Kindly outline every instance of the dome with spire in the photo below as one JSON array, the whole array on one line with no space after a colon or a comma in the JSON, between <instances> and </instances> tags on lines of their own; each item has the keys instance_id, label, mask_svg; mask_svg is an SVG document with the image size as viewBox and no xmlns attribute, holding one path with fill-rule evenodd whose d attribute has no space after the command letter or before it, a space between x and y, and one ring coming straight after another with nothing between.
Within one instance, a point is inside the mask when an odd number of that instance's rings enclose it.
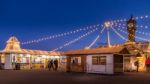
<instances>
[{"instance_id":1,"label":"dome with spire","mask_svg":"<svg viewBox=\"0 0 150 84\"><path fill-rule=\"evenodd\" d=\"M17 50L17 52L20 51L21 51L20 43L18 39L14 36L12 36L12 38L11 36L7 42L6 46L4 50L6 52L16 52Z\"/></svg>"},{"instance_id":2,"label":"dome with spire","mask_svg":"<svg viewBox=\"0 0 150 84\"><path fill-rule=\"evenodd\" d=\"M14 36L12 36L12 38L11 36L7 42L8 43L15 42L19 42L17 38Z\"/></svg>"}]
</instances>

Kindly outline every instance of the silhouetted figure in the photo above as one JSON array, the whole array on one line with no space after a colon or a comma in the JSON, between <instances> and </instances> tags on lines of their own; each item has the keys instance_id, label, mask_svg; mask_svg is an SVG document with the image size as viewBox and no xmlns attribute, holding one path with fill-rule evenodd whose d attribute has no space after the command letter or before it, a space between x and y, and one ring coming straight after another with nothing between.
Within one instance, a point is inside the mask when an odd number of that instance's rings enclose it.
<instances>
[{"instance_id":1,"label":"silhouetted figure","mask_svg":"<svg viewBox=\"0 0 150 84\"><path fill-rule=\"evenodd\" d=\"M137 73L139 70L139 61L137 61L136 60L135 65L137 67L137 71L136 69Z\"/></svg>"},{"instance_id":2,"label":"silhouetted figure","mask_svg":"<svg viewBox=\"0 0 150 84\"><path fill-rule=\"evenodd\" d=\"M75 64L75 59L73 59L72 64Z\"/></svg>"},{"instance_id":3,"label":"silhouetted figure","mask_svg":"<svg viewBox=\"0 0 150 84\"><path fill-rule=\"evenodd\" d=\"M15 63L15 70L20 70L20 63Z\"/></svg>"},{"instance_id":4,"label":"silhouetted figure","mask_svg":"<svg viewBox=\"0 0 150 84\"><path fill-rule=\"evenodd\" d=\"M0 63L0 70L4 69L4 64L2 63Z\"/></svg>"},{"instance_id":5,"label":"silhouetted figure","mask_svg":"<svg viewBox=\"0 0 150 84\"><path fill-rule=\"evenodd\" d=\"M58 68L58 60L56 58L54 61L55 69L56 72Z\"/></svg>"},{"instance_id":6,"label":"silhouetted figure","mask_svg":"<svg viewBox=\"0 0 150 84\"><path fill-rule=\"evenodd\" d=\"M53 60L51 60L48 62L48 66L49 72L51 69L51 67L54 71Z\"/></svg>"}]
</instances>

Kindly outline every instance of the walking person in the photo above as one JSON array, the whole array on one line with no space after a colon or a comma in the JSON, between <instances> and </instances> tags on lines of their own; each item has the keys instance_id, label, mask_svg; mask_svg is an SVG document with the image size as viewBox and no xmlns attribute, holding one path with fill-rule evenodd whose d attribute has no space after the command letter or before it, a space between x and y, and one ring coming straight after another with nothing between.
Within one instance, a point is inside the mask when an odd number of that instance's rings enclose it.
<instances>
[{"instance_id":1,"label":"walking person","mask_svg":"<svg viewBox=\"0 0 150 84\"><path fill-rule=\"evenodd\" d=\"M14 66L14 70L16 70L17 66L15 61Z\"/></svg>"},{"instance_id":2,"label":"walking person","mask_svg":"<svg viewBox=\"0 0 150 84\"><path fill-rule=\"evenodd\" d=\"M54 61L55 69L56 72L58 68L58 60L56 58Z\"/></svg>"},{"instance_id":3,"label":"walking person","mask_svg":"<svg viewBox=\"0 0 150 84\"><path fill-rule=\"evenodd\" d=\"M49 72L51 69L51 67L54 71L53 60L51 60L48 62L48 66Z\"/></svg>"},{"instance_id":4,"label":"walking person","mask_svg":"<svg viewBox=\"0 0 150 84\"><path fill-rule=\"evenodd\" d=\"M135 63L135 65L137 68L136 72L139 72L139 62L138 59Z\"/></svg>"},{"instance_id":5,"label":"walking person","mask_svg":"<svg viewBox=\"0 0 150 84\"><path fill-rule=\"evenodd\" d=\"M15 64L15 70L18 70L18 63L17 62L13 63Z\"/></svg>"}]
</instances>

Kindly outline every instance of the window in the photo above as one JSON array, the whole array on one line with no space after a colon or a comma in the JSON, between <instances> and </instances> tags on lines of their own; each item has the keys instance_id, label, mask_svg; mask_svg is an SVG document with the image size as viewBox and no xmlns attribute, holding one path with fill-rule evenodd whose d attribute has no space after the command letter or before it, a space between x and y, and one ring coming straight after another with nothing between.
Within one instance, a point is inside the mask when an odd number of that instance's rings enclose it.
<instances>
[{"instance_id":1,"label":"window","mask_svg":"<svg viewBox=\"0 0 150 84\"><path fill-rule=\"evenodd\" d=\"M81 64L81 57L72 57L71 61L72 59L72 64L82 65Z\"/></svg>"},{"instance_id":2,"label":"window","mask_svg":"<svg viewBox=\"0 0 150 84\"><path fill-rule=\"evenodd\" d=\"M32 63L41 63L42 62L40 57L34 57L36 58L32 58Z\"/></svg>"},{"instance_id":3,"label":"window","mask_svg":"<svg viewBox=\"0 0 150 84\"><path fill-rule=\"evenodd\" d=\"M92 64L95 65L106 65L106 56L92 56Z\"/></svg>"},{"instance_id":4,"label":"window","mask_svg":"<svg viewBox=\"0 0 150 84\"><path fill-rule=\"evenodd\" d=\"M5 55L3 53L1 56L1 63L5 63Z\"/></svg>"},{"instance_id":5,"label":"window","mask_svg":"<svg viewBox=\"0 0 150 84\"><path fill-rule=\"evenodd\" d=\"M94 65L98 64L98 56L93 56L92 59L92 64Z\"/></svg>"},{"instance_id":6,"label":"window","mask_svg":"<svg viewBox=\"0 0 150 84\"><path fill-rule=\"evenodd\" d=\"M29 58L25 57L22 57L21 62L22 63L29 63Z\"/></svg>"}]
</instances>

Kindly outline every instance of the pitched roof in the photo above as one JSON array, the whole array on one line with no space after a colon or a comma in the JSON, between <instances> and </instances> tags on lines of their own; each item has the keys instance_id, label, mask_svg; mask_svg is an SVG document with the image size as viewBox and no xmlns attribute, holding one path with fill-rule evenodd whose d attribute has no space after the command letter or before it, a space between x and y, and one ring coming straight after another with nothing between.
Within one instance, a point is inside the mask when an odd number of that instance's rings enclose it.
<instances>
[{"instance_id":1,"label":"pitched roof","mask_svg":"<svg viewBox=\"0 0 150 84\"><path fill-rule=\"evenodd\" d=\"M5 49L2 51L6 52L4 51L10 51L15 52L16 51L21 52L21 50L20 43L16 37L12 36L12 38L11 36L7 42Z\"/></svg>"},{"instance_id":2,"label":"pitched roof","mask_svg":"<svg viewBox=\"0 0 150 84\"><path fill-rule=\"evenodd\" d=\"M49 55L52 56L63 56L66 55L62 52L49 52Z\"/></svg>"},{"instance_id":3,"label":"pitched roof","mask_svg":"<svg viewBox=\"0 0 150 84\"><path fill-rule=\"evenodd\" d=\"M37 50L25 49L21 49L19 40L14 36L12 36L12 38L11 36L7 42L6 46L4 50L0 51L0 53L11 53L22 54L26 54L39 55L43 55L56 56L61 56L64 54L60 52L53 52L41 50Z\"/></svg>"},{"instance_id":4,"label":"pitched roof","mask_svg":"<svg viewBox=\"0 0 150 84\"><path fill-rule=\"evenodd\" d=\"M149 52L150 50L150 42L137 42L134 44L129 44L124 46L129 50L129 51L131 55L140 56L141 56L141 54L145 52Z\"/></svg>"},{"instance_id":5,"label":"pitched roof","mask_svg":"<svg viewBox=\"0 0 150 84\"><path fill-rule=\"evenodd\" d=\"M23 54L27 54L38 55L42 55L55 56L63 56L65 54L62 52L52 52L41 50L35 50L25 49L21 49L21 51L19 50L20 51L16 50L2 51L0 51L0 53L10 53Z\"/></svg>"},{"instance_id":6,"label":"pitched roof","mask_svg":"<svg viewBox=\"0 0 150 84\"><path fill-rule=\"evenodd\" d=\"M150 42L137 42L136 45L136 47L146 52L149 51L150 51Z\"/></svg>"},{"instance_id":7,"label":"pitched roof","mask_svg":"<svg viewBox=\"0 0 150 84\"><path fill-rule=\"evenodd\" d=\"M26 49L22 49L22 53L30 54L39 55L49 55L49 52L48 51L38 50L32 50Z\"/></svg>"},{"instance_id":8,"label":"pitched roof","mask_svg":"<svg viewBox=\"0 0 150 84\"><path fill-rule=\"evenodd\" d=\"M7 43L14 42L19 42L19 41L15 36L11 36L13 37L10 37L8 41L7 42Z\"/></svg>"},{"instance_id":9,"label":"pitched roof","mask_svg":"<svg viewBox=\"0 0 150 84\"><path fill-rule=\"evenodd\" d=\"M89 54L113 54L118 53L118 54L124 49L126 48L122 46L118 46L116 47L105 47L101 48L103 47L99 48L88 49L74 50L73 50L65 52L66 55L76 55L80 54L84 55ZM126 54L125 52L124 54Z\"/></svg>"}]
</instances>

